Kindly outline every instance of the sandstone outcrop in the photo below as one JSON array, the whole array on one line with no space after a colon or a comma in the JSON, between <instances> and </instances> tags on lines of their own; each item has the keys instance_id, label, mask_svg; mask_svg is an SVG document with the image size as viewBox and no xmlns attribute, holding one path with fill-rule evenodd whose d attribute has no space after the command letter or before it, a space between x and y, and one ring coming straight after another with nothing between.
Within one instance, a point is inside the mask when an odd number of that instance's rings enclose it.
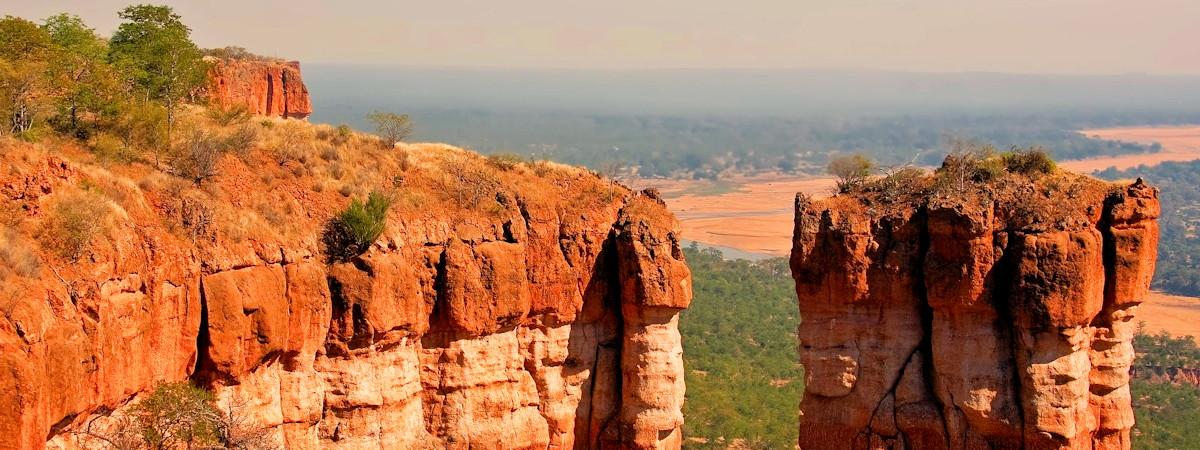
<instances>
[{"instance_id":1,"label":"sandstone outcrop","mask_svg":"<svg viewBox=\"0 0 1200 450\"><path fill-rule=\"evenodd\" d=\"M1078 449L1129 449L1133 417L1128 386L1137 306L1147 293L1154 267L1159 209L1156 190L1140 181L1120 187L1078 175L1060 173L1033 179L1013 174L992 186L975 186L947 196L936 189L898 198L885 198L886 192L843 194L819 201L797 196L792 268L803 322L799 328L800 356L806 371L806 391L800 405L800 447L806 449L889 448L952 449L985 448ZM933 183L927 178L913 183Z\"/></svg>"},{"instance_id":2,"label":"sandstone outcrop","mask_svg":"<svg viewBox=\"0 0 1200 450\"><path fill-rule=\"evenodd\" d=\"M285 118L306 119L312 112L312 106L308 91L301 76L299 61L282 61L267 59L241 59L205 57L210 66L207 85L204 93L211 103L221 108L244 107L252 114Z\"/></svg>"},{"instance_id":3,"label":"sandstone outcrop","mask_svg":"<svg viewBox=\"0 0 1200 450\"><path fill-rule=\"evenodd\" d=\"M679 247L677 224L658 198L629 191L580 169L549 163L496 166L477 154L440 145L401 145L395 150L380 148L374 140L353 138L331 163L314 154L282 165L258 151L223 157L218 177L201 187L151 173L138 185L121 174L147 172L136 167L117 174L91 166L79 154L62 160L23 143L0 148L15 165L0 176L0 198L17 238L24 236L38 262L36 271L8 276L0 334L0 449L95 448L87 432L114 426L125 408L161 382L190 380L215 392L220 403L264 427L280 448L499 449L679 449L684 382L678 316L691 300L690 274ZM322 257L320 226L349 201L336 187L335 164L356 167L355 184L388 188L395 199L385 234L366 253L343 262ZM105 202L107 227L73 263L39 248L36 235L61 199L79 192L84 184Z\"/></svg>"}]
</instances>

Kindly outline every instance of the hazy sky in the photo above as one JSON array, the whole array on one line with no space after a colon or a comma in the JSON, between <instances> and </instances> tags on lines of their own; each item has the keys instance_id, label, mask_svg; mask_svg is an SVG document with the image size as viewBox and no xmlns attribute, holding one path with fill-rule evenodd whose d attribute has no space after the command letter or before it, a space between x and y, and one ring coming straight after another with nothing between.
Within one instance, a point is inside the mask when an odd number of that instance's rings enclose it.
<instances>
[{"instance_id":1,"label":"hazy sky","mask_svg":"<svg viewBox=\"0 0 1200 450\"><path fill-rule=\"evenodd\" d=\"M168 1L193 29L196 42L205 47L240 45L258 53L321 63L354 63L507 68L849 68L921 71L985 71L1038 73L1117 73L1200 74L1200 0L686 0L528 0L490 1L292 0L286 1L208 0L204 1ZM116 11L130 2L117 0L0 0L0 13L38 19L62 11L75 12L106 35L117 25Z\"/></svg>"}]
</instances>

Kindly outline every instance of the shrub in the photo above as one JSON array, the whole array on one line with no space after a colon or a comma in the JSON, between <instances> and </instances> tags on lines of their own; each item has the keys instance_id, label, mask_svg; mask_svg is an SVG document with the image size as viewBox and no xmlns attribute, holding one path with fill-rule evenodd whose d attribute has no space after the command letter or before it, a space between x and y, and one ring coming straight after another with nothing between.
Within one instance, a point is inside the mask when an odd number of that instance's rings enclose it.
<instances>
[{"instance_id":1,"label":"shrub","mask_svg":"<svg viewBox=\"0 0 1200 450\"><path fill-rule=\"evenodd\" d=\"M902 167L885 169L883 176L864 184L864 189L869 191L878 193L880 199L886 202L890 202L918 192L927 187L927 182L924 178L926 171L920 168L909 166L900 166Z\"/></svg>"},{"instance_id":2,"label":"shrub","mask_svg":"<svg viewBox=\"0 0 1200 450\"><path fill-rule=\"evenodd\" d=\"M319 153L320 158L328 162L339 161L341 157L340 153L337 147L331 145L327 145L321 149Z\"/></svg>"},{"instance_id":3,"label":"shrub","mask_svg":"<svg viewBox=\"0 0 1200 450\"><path fill-rule=\"evenodd\" d=\"M364 253L382 234L386 226L386 216L393 200L381 193L374 191L369 194L365 202L358 199L352 200L349 206L334 217L326 227L325 238L327 253L331 260L345 260Z\"/></svg>"},{"instance_id":4,"label":"shrub","mask_svg":"<svg viewBox=\"0 0 1200 450\"><path fill-rule=\"evenodd\" d=\"M248 124L243 124L234 130L225 138L223 147L228 151L232 151L240 155L246 155L258 142L260 137L257 129Z\"/></svg>"},{"instance_id":5,"label":"shrub","mask_svg":"<svg viewBox=\"0 0 1200 450\"><path fill-rule=\"evenodd\" d=\"M41 236L43 244L46 248L61 257L71 261L77 261L96 236L101 233L106 225L109 208L104 199L95 193L82 192L77 194L67 195L58 201L44 224Z\"/></svg>"},{"instance_id":6,"label":"shrub","mask_svg":"<svg viewBox=\"0 0 1200 450\"><path fill-rule=\"evenodd\" d=\"M397 143L409 136L412 131L412 126L410 118L407 114L397 114L388 112L376 111L367 116L368 120L375 124L377 134L385 147L392 148Z\"/></svg>"},{"instance_id":7,"label":"shrub","mask_svg":"<svg viewBox=\"0 0 1200 450\"><path fill-rule=\"evenodd\" d=\"M996 155L994 146L968 141L953 141L954 149L945 158L941 166L936 171L939 187L956 191L961 193L966 191L968 186L975 183L987 183L1004 175L1006 169L1004 161Z\"/></svg>"},{"instance_id":8,"label":"shrub","mask_svg":"<svg viewBox=\"0 0 1200 450\"><path fill-rule=\"evenodd\" d=\"M151 394L131 405L127 412L112 414L106 421L110 422L106 432L94 431L90 420L81 433L86 442L93 443L86 448L151 449L172 449L183 448L206 449L272 450L278 449L272 438L271 429L254 422L245 401L238 396L227 399L227 408L219 408L212 393L186 382L160 383Z\"/></svg>"},{"instance_id":9,"label":"shrub","mask_svg":"<svg viewBox=\"0 0 1200 450\"><path fill-rule=\"evenodd\" d=\"M271 148L271 153L278 164L282 165L290 160L298 160L306 154L313 144L313 131L307 126L295 121L286 121L278 127L275 144Z\"/></svg>"},{"instance_id":10,"label":"shrub","mask_svg":"<svg viewBox=\"0 0 1200 450\"><path fill-rule=\"evenodd\" d=\"M1031 176L1052 173L1056 170L1056 164L1050 156L1047 151L1039 147L1033 147L1025 149L1017 149L1004 153L1001 158L1007 171Z\"/></svg>"},{"instance_id":11,"label":"shrub","mask_svg":"<svg viewBox=\"0 0 1200 450\"><path fill-rule=\"evenodd\" d=\"M192 181L198 185L217 174L217 165L223 153L226 143L210 132L196 129L186 139L172 163L177 175Z\"/></svg>"},{"instance_id":12,"label":"shrub","mask_svg":"<svg viewBox=\"0 0 1200 450\"><path fill-rule=\"evenodd\" d=\"M206 110L207 117L215 123L221 126L239 125L248 123L251 118L251 114L249 110L245 105L236 104L224 109L216 104Z\"/></svg>"},{"instance_id":13,"label":"shrub","mask_svg":"<svg viewBox=\"0 0 1200 450\"><path fill-rule=\"evenodd\" d=\"M270 61L275 59L253 54L243 47L235 46L227 46L222 48L203 49L202 51L205 56L210 56L222 59L246 60L253 61Z\"/></svg>"},{"instance_id":14,"label":"shrub","mask_svg":"<svg viewBox=\"0 0 1200 450\"><path fill-rule=\"evenodd\" d=\"M99 133L92 138L90 142L91 151L101 160L125 164L130 163L137 160L139 156L136 150L127 145L123 140L118 137L108 133Z\"/></svg>"},{"instance_id":15,"label":"shrub","mask_svg":"<svg viewBox=\"0 0 1200 450\"><path fill-rule=\"evenodd\" d=\"M503 152L487 156L487 163L491 166L503 171L509 171L525 162L524 158L517 154Z\"/></svg>"},{"instance_id":16,"label":"shrub","mask_svg":"<svg viewBox=\"0 0 1200 450\"><path fill-rule=\"evenodd\" d=\"M215 406L212 394L185 382L158 385L149 396L133 405L132 414L141 432L144 442L151 448L167 448L192 447L217 444L220 412Z\"/></svg>"},{"instance_id":17,"label":"shrub","mask_svg":"<svg viewBox=\"0 0 1200 450\"><path fill-rule=\"evenodd\" d=\"M839 193L846 193L862 185L870 175L874 167L874 163L868 158L860 154L851 154L853 155L837 156L831 158L826 170L837 178L837 189Z\"/></svg>"},{"instance_id":18,"label":"shrub","mask_svg":"<svg viewBox=\"0 0 1200 450\"><path fill-rule=\"evenodd\" d=\"M336 145L342 145L348 142L353 135L353 130L348 124L341 124L336 127L332 137L331 138L331 142Z\"/></svg>"}]
</instances>

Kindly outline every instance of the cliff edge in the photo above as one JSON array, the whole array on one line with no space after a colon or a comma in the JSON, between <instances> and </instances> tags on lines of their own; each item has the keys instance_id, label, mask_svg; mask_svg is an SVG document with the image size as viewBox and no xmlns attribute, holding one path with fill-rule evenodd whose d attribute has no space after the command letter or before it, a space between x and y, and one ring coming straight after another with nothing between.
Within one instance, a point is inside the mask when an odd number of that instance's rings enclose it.
<instances>
[{"instance_id":1,"label":"cliff edge","mask_svg":"<svg viewBox=\"0 0 1200 450\"><path fill-rule=\"evenodd\" d=\"M806 371L806 391L800 406L800 447L806 449L883 448L959 449L973 448L1128 449L1134 420L1128 384L1137 306L1147 294L1154 267L1159 208L1156 190L1141 181L1114 185L1076 174L970 173L944 168L934 175L897 174L821 201L797 196L792 267L803 323L799 326L800 356ZM977 177L998 177L980 182Z\"/></svg>"},{"instance_id":2,"label":"cliff edge","mask_svg":"<svg viewBox=\"0 0 1200 450\"><path fill-rule=\"evenodd\" d=\"M89 448L96 432L119 426L123 410L161 383L189 380L214 392L218 403L264 427L271 441L282 448L482 448L493 449L600 448L669 449L681 447L683 380L678 314L691 300L690 275L679 247L677 223L654 194L635 193L585 170L547 162L516 162L431 143L382 148L375 139L293 121L263 121L257 142L220 156L212 177L196 182L164 174L146 163L111 164L73 145L32 145L10 140L0 142L0 155L12 164L0 177L4 249L0 257L3 316L0 329L0 449ZM393 201L384 235L360 255L344 260L327 258L321 232L337 211L371 191L385 191ZM90 239L71 240L83 229Z\"/></svg>"},{"instance_id":3,"label":"cliff edge","mask_svg":"<svg viewBox=\"0 0 1200 450\"><path fill-rule=\"evenodd\" d=\"M312 113L312 106L307 87L302 80L299 61L285 61L260 58L228 58L206 57L205 61L210 64L207 82L204 93L212 104L221 108L245 107L251 114L284 118L305 119Z\"/></svg>"}]
</instances>

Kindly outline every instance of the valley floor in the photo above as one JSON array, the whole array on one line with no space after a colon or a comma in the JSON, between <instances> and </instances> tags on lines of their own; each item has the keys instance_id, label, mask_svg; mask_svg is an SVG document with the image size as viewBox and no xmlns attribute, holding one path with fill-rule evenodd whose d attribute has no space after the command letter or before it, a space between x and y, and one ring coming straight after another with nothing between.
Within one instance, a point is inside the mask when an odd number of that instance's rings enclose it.
<instances>
[{"instance_id":1,"label":"valley floor","mask_svg":"<svg viewBox=\"0 0 1200 450\"><path fill-rule=\"evenodd\" d=\"M1200 337L1200 298L1172 295L1160 292L1152 292L1138 309L1136 320L1145 324L1145 332L1153 334L1164 330L1175 337L1190 336Z\"/></svg>"}]
</instances>

